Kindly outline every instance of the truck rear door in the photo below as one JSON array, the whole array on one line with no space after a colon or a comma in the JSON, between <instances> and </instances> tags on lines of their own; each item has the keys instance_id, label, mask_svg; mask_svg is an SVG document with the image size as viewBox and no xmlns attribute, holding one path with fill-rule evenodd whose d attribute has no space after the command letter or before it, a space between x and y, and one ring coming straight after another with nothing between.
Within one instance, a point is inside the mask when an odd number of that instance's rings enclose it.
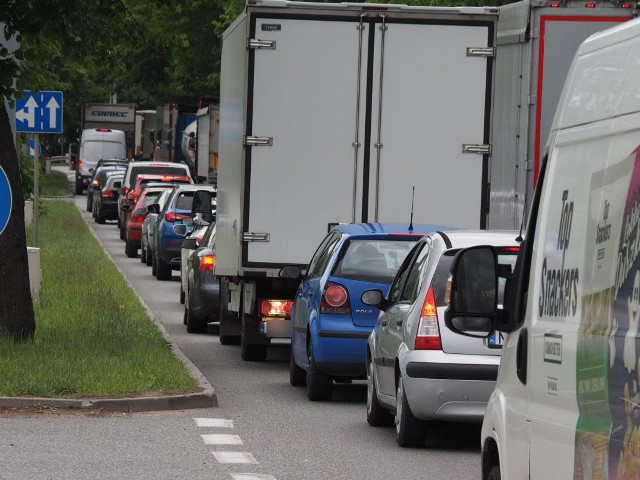
<instances>
[{"instance_id":1,"label":"truck rear door","mask_svg":"<svg viewBox=\"0 0 640 480\"><path fill-rule=\"evenodd\" d=\"M428 19L398 22L387 18L385 28L375 28L375 50L373 76L370 172L368 178L368 201L363 209L363 217L371 221L409 221L414 187L414 221L472 228L484 227L484 217L490 123L495 17L471 21L461 15L459 19L444 20Z\"/></svg>"},{"instance_id":2,"label":"truck rear door","mask_svg":"<svg viewBox=\"0 0 640 480\"><path fill-rule=\"evenodd\" d=\"M267 267L285 263L307 264L317 246L333 223L353 221L356 180L354 148L359 77L358 63L361 37L357 17L328 18L290 15L278 17L256 14L252 20L250 38L254 40L249 53L249 74L244 201L243 266Z\"/></svg>"}]
</instances>

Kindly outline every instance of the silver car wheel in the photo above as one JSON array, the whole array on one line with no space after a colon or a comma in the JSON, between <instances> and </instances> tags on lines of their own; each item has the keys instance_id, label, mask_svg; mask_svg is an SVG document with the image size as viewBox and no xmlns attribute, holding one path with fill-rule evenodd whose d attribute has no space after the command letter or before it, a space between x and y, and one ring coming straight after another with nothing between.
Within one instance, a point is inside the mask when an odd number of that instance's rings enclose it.
<instances>
[{"instance_id":1,"label":"silver car wheel","mask_svg":"<svg viewBox=\"0 0 640 480\"><path fill-rule=\"evenodd\" d=\"M404 392L402 378L400 377L398 381L398 385L396 395L396 409L395 422L396 432L399 436L400 432L400 421L402 417L403 413L403 406Z\"/></svg>"}]
</instances>

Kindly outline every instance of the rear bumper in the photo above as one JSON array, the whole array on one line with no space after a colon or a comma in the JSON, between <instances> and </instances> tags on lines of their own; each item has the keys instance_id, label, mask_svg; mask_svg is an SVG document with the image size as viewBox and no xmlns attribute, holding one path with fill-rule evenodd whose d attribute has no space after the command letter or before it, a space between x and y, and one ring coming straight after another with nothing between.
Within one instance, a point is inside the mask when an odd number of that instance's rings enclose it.
<instances>
[{"instance_id":1,"label":"rear bumper","mask_svg":"<svg viewBox=\"0 0 640 480\"><path fill-rule=\"evenodd\" d=\"M334 376L341 376L355 378L366 378L366 356L367 340L371 332L370 328L365 327L346 331L330 331L324 330L312 332L314 345L314 357L319 369L325 373Z\"/></svg>"},{"instance_id":2,"label":"rear bumper","mask_svg":"<svg viewBox=\"0 0 640 480\"><path fill-rule=\"evenodd\" d=\"M439 351L415 351L406 351L400 355L400 368L407 399L412 411L417 418L424 420L434 420L482 422L488 400L495 386L501 356L471 355L452 355Z\"/></svg>"}]
</instances>

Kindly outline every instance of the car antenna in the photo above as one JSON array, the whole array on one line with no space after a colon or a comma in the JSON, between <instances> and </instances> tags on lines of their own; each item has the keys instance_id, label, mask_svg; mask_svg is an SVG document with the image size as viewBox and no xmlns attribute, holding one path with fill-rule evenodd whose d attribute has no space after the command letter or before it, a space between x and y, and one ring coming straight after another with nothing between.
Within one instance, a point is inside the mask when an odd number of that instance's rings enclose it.
<instances>
[{"instance_id":1,"label":"car antenna","mask_svg":"<svg viewBox=\"0 0 640 480\"><path fill-rule=\"evenodd\" d=\"M411 207L410 220L410 224L408 228L409 232L412 233L414 229L413 224L414 203L415 186L413 186L412 189L412 196Z\"/></svg>"}]
</instances>

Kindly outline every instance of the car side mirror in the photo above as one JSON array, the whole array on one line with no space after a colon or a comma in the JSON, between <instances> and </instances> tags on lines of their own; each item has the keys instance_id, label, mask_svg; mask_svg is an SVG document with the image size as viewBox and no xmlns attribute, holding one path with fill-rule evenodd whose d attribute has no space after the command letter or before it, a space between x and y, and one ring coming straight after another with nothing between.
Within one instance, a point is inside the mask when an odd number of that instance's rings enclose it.
<instances>
[{"instance_id":1,"label":"car side mirror","mask_svg":"<svg viewBox=\"0 0 640 480\"><path fill-rule=\"evenodd\" d=\"M293 279L300 279L302 276L302 270L299 266L295 265L288 265L281 268L278 275L280 278Z\"/></svg>"},{"instance_id":2,"label":"car side mirror","mask_svg":"<svg viewBox=\"0 0 640 480\"><path fill-rule=\"evenodd\" d=\"M155 204L151 204L146 207L148 213L153 213L158 214L160 211L160 205L157 203L153 203Z\"/></svg>"},{"instance_id":3,"label":"car side mirror","mask_svg":"<svg viewBox=\"0 0 640 480\"><path fill-rule=\"evenodd\" d=\"M377 289L370 289L372 290L367 290L362 293L361 298L362 303L366 305L375 307L381 310L385 310L388 306L383 292Z\"/></svg>"},{"instance_id":4,"label":"car side mirror","mask_svg":"<svg viewBox=\"0 0 640 480\"><path fill-rule=\"evenodd\" d=\"M459 334L473 337L486 338L495 330L498 313L498 272L497 251L491 246L475 246L460 251L455 257L451 267L451 276L448 287L449 293L449 302L445 314L445 323L448 328Z\"/></svg>"}]
</instances>

